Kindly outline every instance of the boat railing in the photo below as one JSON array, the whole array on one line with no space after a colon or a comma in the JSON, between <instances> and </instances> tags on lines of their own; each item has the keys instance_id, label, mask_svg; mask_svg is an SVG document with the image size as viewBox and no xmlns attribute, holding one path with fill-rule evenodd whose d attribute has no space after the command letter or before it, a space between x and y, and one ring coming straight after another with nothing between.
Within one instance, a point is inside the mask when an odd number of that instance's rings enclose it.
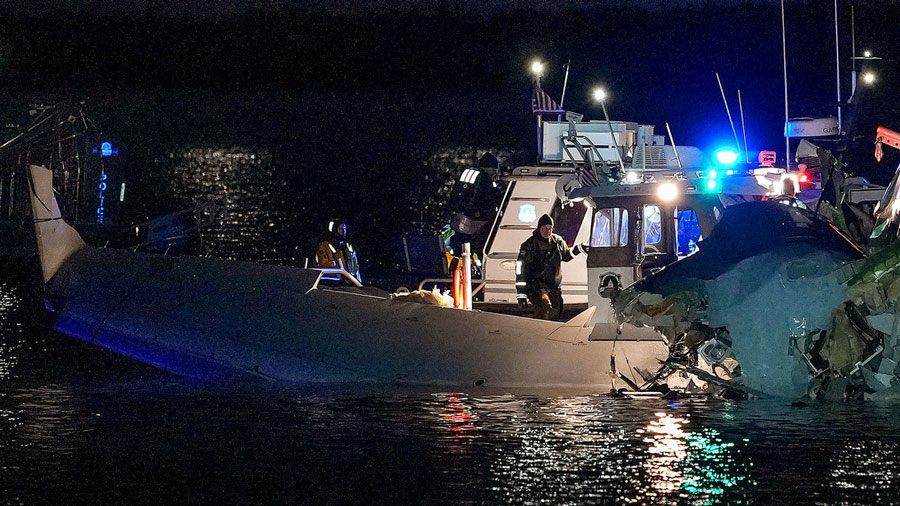
<instances>
[{"instance_id":1,"label":"boat railing","mask_svg":"<svg viewBox=\"0 0 900 506\"><path fill-rule=\"evenodd\" d=\"M422 290L425 285L429 283L436 284L453 284L453 278L426 278L421 281L418 286L418 290ZM484 289L487 282L483 280L473 287L472 293L473 295Z\"/></svg>"},{"instance_id":2,"label":"boat railing","mask_svg":"<svg viewBox=\"0 0 900 506\"><path fill-rule=\"evenodd\" d=\"M342 278L347 280L356 287L360 288L364 287L359 280L344 268L343 261L339 258L337 259L339 267L334 268L322 267L313 267L308 269L320 272L310 291L311 290L317 289L319 282L323 280L338 281ZM338 277L332 277L332 275L338 275Z\"/></svg>"}]
</instances>

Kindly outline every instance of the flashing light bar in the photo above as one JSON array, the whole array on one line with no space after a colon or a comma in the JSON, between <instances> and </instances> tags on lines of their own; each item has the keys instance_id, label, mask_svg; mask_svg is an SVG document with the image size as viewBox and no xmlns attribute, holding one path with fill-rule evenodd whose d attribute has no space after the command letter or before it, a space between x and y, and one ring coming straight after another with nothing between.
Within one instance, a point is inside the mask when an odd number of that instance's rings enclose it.
<instances>
[{"instance_id":1,"label":"flashing light bar","mask_svg":"<svg viewBox=\"0 0 900 506\"><path fill-rule=\"evenodd\" d=\"M728 149L723 149L718 151L714 154L719 164L724 165L730 165L736 162L738 158L738 153L732 150Z\"/></svg>"}]
</instances>

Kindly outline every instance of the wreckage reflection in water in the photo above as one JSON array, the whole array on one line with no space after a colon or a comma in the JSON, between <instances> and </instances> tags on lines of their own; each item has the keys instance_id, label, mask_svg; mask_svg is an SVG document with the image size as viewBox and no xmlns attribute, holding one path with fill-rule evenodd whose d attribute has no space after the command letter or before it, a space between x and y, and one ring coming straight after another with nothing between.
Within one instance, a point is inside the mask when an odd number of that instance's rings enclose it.
<instances>
[{"instance_id":1,"label":"wreckage reflection in water","mask_svg":"<svg viewBox=\"0 0 900 506\"><path fill-rule=\"evenodd\" d=\"M900 462L900 428L893 405L816 403L798 408L777 401L633 400L610 397L602 393L473 391L454 393L396 389L339 391L214 389L175 377L53 333L48 323L28 309L40 303L40 290L0 282L0 361L5 365L0 388L0 467L6 503L241 503L252 497L266 497L269 502L399 504L483 503L498 504L650 504L821 503L868 504L900 495L900 480L893 475Z\"/></svg>"}]
</instances>

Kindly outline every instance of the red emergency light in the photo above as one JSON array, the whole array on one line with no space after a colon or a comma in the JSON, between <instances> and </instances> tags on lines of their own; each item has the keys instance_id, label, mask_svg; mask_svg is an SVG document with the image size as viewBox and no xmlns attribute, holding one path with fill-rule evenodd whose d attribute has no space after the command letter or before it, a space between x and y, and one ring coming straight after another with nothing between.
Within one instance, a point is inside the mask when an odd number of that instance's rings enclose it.
<instances>
[{"instance_id":1,"label":"red emergency light","mask_svg":"<svg viewBox=\"0 0 900 506\"><path fill-rule=\"evenodd\" d=\"M773 166L776 161L776 151L760 151L758 158L758 162L759 162L761 166L769 167Z\"/></svg>"}]
</instances>

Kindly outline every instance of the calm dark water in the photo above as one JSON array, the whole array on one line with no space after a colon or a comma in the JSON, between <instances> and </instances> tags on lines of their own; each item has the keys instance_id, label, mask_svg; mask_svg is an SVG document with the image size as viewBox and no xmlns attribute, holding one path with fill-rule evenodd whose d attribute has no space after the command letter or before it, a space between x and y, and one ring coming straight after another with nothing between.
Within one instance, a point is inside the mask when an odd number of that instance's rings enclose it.
<instances>
[{"instance_id":1,"label":"calm dark water","mask_svg":"<svg viewBox=\"0 0 900 506\"><path fill-rule=\"evenodd\" d=\"M795 408L784 402L691 400L678 403L613 399L603 392L466 390L458 392L399 388L306 390L200 384L172 376L50 331L35 273L4 273L0 280L0 497L2 504L662 504L883 504L900 502L900 419L896 406L872 404L815 404Z\"/></svg>"}]
</instances>

